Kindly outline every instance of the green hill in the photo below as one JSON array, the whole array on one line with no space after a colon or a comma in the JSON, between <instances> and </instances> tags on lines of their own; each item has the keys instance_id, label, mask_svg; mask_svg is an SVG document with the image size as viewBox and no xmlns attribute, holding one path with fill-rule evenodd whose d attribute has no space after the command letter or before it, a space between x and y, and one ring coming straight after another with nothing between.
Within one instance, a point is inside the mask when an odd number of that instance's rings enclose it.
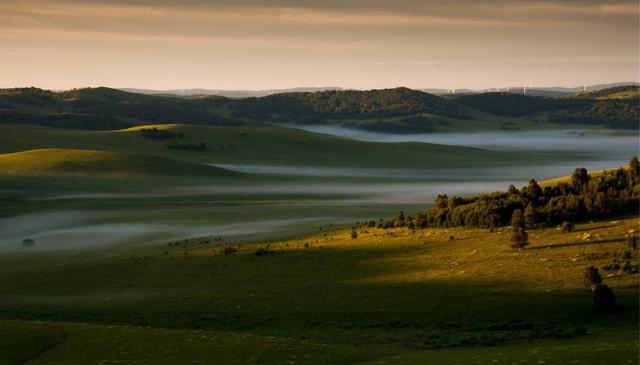
<instances>
[{"instance_id":1,"label":"green hill","mask_svg":"<svg viewBox=\"0 0 640 365\"><path fill-rule=\"evenodd\" d=\"M287 93L241 99L232 99L216 96L207 96L192 98L138 94L102 87L54 92L33 88L0 89L0 123L48 125L55 127L106 130L124 128L145 124L172 123L226 126L244 126L258 123L333 124L381 132L408 133L422 133L443 130L487 129L498 128L503 124L494 122L501 117L517 128L527 129L537 126L520 117L534 118L536 122L550 122L564 124L589 124L621 128L637 128L638 108L637 87L619 87L563 98L551 98L505 93L470 94L446 98L406 88L359 91L351 90L337 90Z\"/></svg>"},{"instance_id":2,"label":"green hill","mask_svg":"<svg viewBox=\"0 0 640 365\"><path fill-rule=\"evenodd\" d=\"M164 157L88 150L66 149L38 149L21 152L4 154L0 154L0 174L55 174L118 175L145 175L149 174L162 175L211 176L224 176L235 174L219 168L199 164L172 160Z\"/></svg>"},{"instance_id":3,"label":"green hill","mask_svg":"<svg viewBox=\"0 0 640 365\"><path fill-rule=\"evenodd\" d=\"M182 133L184 137L176 140L180 143L206 144L209 148L205 151L194 152L166 148L174 140L155 140L144 138L138 129L155 127L150 126L114 131L88 131L42 127L0 126L0 152L8 153L41 148L100 150L136 154L151 154L171 159L200 163L255 164L286 166L390 167L399 168L481 166L511 164L515 161L550 160L564 158L543 152L537 153L508 153L464 147L422 143L386 143L366 142L312 133L296 129L276 127L228 127L185 125L168 125L154 126L160 129L167 129L177 134Z\"/></svg>"},{"instance_id":4,"label":"green hill","mask_svg":"<svg viewBox=\"0 0 640 365\"><path fill-rule=\"evenodd\" d=\"M640 97L640 86L634 85L627 85L625 86L619 86L595 91L583 92L578 93L567 96L567 98L585 98L602 100L611 99L633 99L637 102Z\"/></svg>"},{"instance_id":5,"label":"green hill","mask_svg":"<svg viewBox=\"0 0 640 365\"><path fill-rule=\"evenodd\" d=\"M100 87L96 88L75 89L58 93L34 88L4 89L0 90L0 123L33 124L67 128L75 128L95 130L105 130L129 127L142 124L155 123L188 123L210 125L239 125L240 121L224 116L214 98L204 101L172 97L135 94L108 88Z\"/></svg>"},{"instance_id":6,"label":"green hill","mask_svg":"<svg viewBox=\"0 0 640 365\"><path fill-rule=\"evenodd\" d=\"M249 98L240 100L238 104L241 109L255 113L266 114L303 115L311 114L317 117L328 117L341 119L357 117L369 118L374 117L404 116L425 113L460 118L469 118L470 116L463 107L453 102L431 94L406 88L359 91L353 90L335 90L316 92L286 93L272 95L260 98Z\"/></svg>"},{"instance_id":7,"label":"green hill","mask_svg":"<svg viewBox=\"0 0 640 365\"><path fill-rule=\"evenodd\" d=\"M640 118L640 100L637 96L638 87L634 86L616 87L593 92L576 94L569 97L557 98L542 97L514 94L502 92L498 93L470 94L455 98L456 101L469 107L491 114L512 117L531 117L557 124L588 124L616 128L637 129Z\"/></svg>"}]
</instances>

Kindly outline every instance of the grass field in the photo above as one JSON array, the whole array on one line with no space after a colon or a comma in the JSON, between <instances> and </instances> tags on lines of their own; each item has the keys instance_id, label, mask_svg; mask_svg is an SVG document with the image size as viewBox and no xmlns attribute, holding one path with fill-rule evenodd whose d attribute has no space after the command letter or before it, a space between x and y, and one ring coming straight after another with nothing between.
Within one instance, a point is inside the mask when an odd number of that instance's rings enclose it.
<instances>
[{"instance_id":1,"label":"grass field","mask_svg":"<svg viewBox=\"0 0 640 365\"><path fill-rule=\"evenodd\" d=\"M509 229L492 233L479 229L443 228L416 231L360 229L357 239L350 238L350 230L327 231L318 235L271 243L264 256L254 254L264 243L240 245L235 253L224 255L218 244L197 239L168 246L168 242L149 245L131 244L100 249L59 251L44 255L27 251L4 254L0 259L0 311L4 358L15 359L36 358L31 363L41 364L124 363L209 363L213 358L227 364L336 363L406 364L505 363L632 363L637 362L638 276L604 271L604 281L615 290L619 311L610 314L596 312L581 283L582 270L589 265L603 266L628 250L624 236L638 227L638 218L630 217L580 224L572 234L554 228L530 230L531 247L518 252L509 248ZM29 341L15 333L39 333Z\"/></svg>"},{"instance_id":2,"label":"grass field","mask_svg":"<svg viewBox=\"0 0 640 365\"><path fill-rule=\"evenodd\" d=\"M448 175L402 176L384 168L458 168L468 173L458 182L469 185L477 180L474 170L561 161L572 154L499 151L418 143L384 143L362 142L283 128L255 127L238 128L161 125L155 127L185 133L184 143L206 142L210 149L202 153L165 148L166 142L141 138L139 129L99 132L0 125L0 354L0 364L210 364L477 364L496 363L597 364L638 362L638 274L602 270L604 280L615 292L619 309L613 313L598 313L581 282L583 269L589 265L604 266L629 255L637 262L637 251L629 252L625 237L638 227L638 217L624 217L580 224L572 234L553 227L529 231L531 246L519 252L509 248L510 230L435 228L424 230L360 228L354 240L349 226L357 220L387 217L397 209L422 212L430 202L417 198L392 199L411 190L454 188L447 179L434 187L418 183ZM312 167L357 167L382 172L372 177L235 173L207 165L224 163ZM35 247L20 246L25 237L35 238Z\"/></svg>"},{"instance_id":3,"label":"grass field","mask_svg":"<svg viewBox=\"0 0 640 365\"><path fill-rule=\"evenodd\" d=\"M558 156L552 153L538 152L532 153L518 152L504 153L464 147L419 143L383 143L365 142L316 134L295 129L274 127L219 127L184 125L160 125L159 128L167 128L184 133L185 137L181 142L192 143L205 142L210 147L208 151L200 152L183 151L165 148L168 142L156 141L142 138L136 128L119 131L90 131L70 130L41 127L24 127L0 125L0 153L6 153L47 148L75 149L142 154L151 154L178 160L203 163L252 164L302 166L379 167L442 167L447 168L484 165L496 166L529 162L537 160L548 162L566 160L567 156Z\"/></svg>"},{"instance_id":4,"label":"grass field","mask_svg":"<svg viewBox=\"0 0 640 365\"><path fill-rule=\"evenodd\" d=\"M10 175L25 174L23 175L40 174L49 175L53 174L110 175L173 175L202 177L229 176L238 175L216 167L187 162L183 162L157 156L141 155L111 152L87 150L59 149L37 149L0 155L0 170L3 174Z\"/></svg>"}]
</instances>

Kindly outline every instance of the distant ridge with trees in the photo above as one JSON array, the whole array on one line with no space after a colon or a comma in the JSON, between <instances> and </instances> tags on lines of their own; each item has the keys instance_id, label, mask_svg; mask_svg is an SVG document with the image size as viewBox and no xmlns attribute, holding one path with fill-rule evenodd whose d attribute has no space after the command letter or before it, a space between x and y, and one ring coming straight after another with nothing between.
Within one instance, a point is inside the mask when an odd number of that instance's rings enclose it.
<instances>
[{"instance_id":1,"label":"distant ridge with trees","mask_svg":"<svg viewBox=\"0 0 640 365\"><path fill-rule=\"evenodd\" d=\"M102 87L79 89L57 92L33 88L0 89L0 123L33 124L57 127L96 130L118 129L147 124L172 123L224 126L235 126L258 123L331 124L380 132L405 133L428 133L450 125L453 120L471 127L477 120L498 117L517 118L508 122L511 128L518 128L518 117L537 122L548 122L567 125L588 124L613 128L637 129L640 112L639 87L634 85L615 87L594 92L578 93L559 98L543 97L504 92L492 92L477 94L436 95L413 89L400 88L361 91L353 90L325 90L313 92L293 92L238 99L212 95L181 97L173 95L146 95Z\"/></svg>"}]
</instances>

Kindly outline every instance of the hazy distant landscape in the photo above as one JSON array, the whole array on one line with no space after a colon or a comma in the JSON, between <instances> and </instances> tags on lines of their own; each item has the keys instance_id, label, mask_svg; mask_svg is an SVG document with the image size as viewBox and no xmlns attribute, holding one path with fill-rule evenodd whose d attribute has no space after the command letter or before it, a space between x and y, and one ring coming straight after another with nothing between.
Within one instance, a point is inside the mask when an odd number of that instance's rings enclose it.
<instances>
[{"instance_id":1,"label":"hazy distant landscape","mask_svg":"<svg viewBox=\"0 0 640 365\"><path fill-rule=\"evenodd\" d=\"M220 364L225 365L339 365L634 364L640 362L640 110L639 5L637 1L402 0L292 1L2 0L0 8L0 365Z\"/></svg>"}]
</instances>

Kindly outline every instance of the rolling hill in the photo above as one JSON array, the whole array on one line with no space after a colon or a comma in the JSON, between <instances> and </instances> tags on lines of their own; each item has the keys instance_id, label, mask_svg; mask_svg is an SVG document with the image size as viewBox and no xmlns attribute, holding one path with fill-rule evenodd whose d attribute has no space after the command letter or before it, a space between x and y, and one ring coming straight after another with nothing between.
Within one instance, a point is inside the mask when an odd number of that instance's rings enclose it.
<instances>
[{"instance_id":1,"label":"rolling hill","mask_svg":"<svg viewBox=\"0 0 640 365\"><path fill-rule=\"evenodd\" d=\"M500 118L520 129L533 128L533 124L522 119L563 124L587 124L619 128L637 128L638 110L637 86L607 89L560 98L537 97L512 93L491 93L439 96L406 88L359 91L351 90L326 90L314 92L293 92L238 99L209 95L188 98L166 95L146 95L102 87L53 92L35 88L0 89L0 123L48 125L55 127L106 130L130 127L143 124L176 123L238 127L261 123L330 124L381 132L408 133L425 133L442 130L501 128L502 123L494 123Z\"/></svg>"},{"instance_id":2,"label":"rolling hill","mask_svg":"<svg viewBox=\"0 0 640 365\"><path fill-rule=\"evenodd\" d=\"M237 174L219 168L193 163L172 160L164 157L136 154L131 154L90 150L64 149L35 149L16 153L0 154L0 175L60 174L105 175L172 175L214 177L223 177Z\"/></svg>"}]
</instances>

